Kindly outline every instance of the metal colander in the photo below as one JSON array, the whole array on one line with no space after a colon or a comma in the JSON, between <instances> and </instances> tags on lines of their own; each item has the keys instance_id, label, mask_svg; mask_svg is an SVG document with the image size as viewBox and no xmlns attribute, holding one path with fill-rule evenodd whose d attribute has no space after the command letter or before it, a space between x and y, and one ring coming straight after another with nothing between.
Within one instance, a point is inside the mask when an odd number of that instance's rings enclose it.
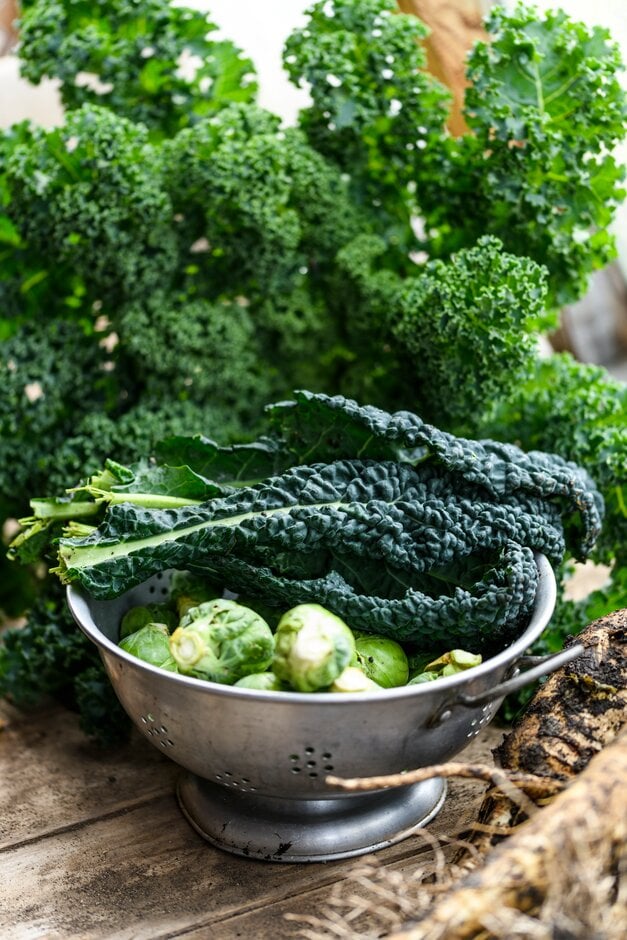
<instances>
[{"instance_id":1,"label":"metal colander","mask_svg":"<svg viewBox=\"0 0 627 940\"><path fill-rule=\"evenodd\" d=\"M504 696L580 654L581 646L542 659L524 657L524 651L540 636L551 616L555 601L555 578L547 559L538 555L539 586L528 628L513 644L472 670L424 684L360 694L311 694L262 691L225 686L172 673L144 663L117 647L120 620L129 607L160 600L168 594L169 573L159 574L114 600L97 601L75 587L68 587L68 604L79 626L98 647L118 698L140 732L156 747L186 770L178 784L179 805L190 823L207 841L236 854L276 861L319 861L358 855L397 842L428 822L437 812L445 798L446 786L441 778L396 789L357 794L332 789L325 781L326 774L348 777L387 774L443 762L460 752L491 720Z\"/></svg>"}]
</instances>

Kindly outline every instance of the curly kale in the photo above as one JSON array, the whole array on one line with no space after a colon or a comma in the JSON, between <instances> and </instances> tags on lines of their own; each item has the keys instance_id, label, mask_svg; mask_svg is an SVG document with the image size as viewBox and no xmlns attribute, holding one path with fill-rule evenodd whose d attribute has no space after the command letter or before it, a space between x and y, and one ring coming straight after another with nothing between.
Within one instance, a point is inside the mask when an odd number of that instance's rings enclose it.
<instances>
[{"instance_id":1,"label":"curly kale","mask_svg":"<svg viewBox=\"0 0 627 940\"><path fill-rule=\"evenodd\" d=\"M157 291L144 301L130 304L120 310L118 332L125 352L144 379L147 395L152 403L159 398L163 403L190 400L197 402L217 403L224 415L231 409L242 417L248 401L250 418L259 417L261 400L272 387L272 370L262 368L263 353L256 336L255 325L247 306L235 299L210 301L204 298L191 299ZM206 425L203 431L212 431Z\"/></svg>"},{"instance_id":2,"label":"curly kale","mask_svg":"<svg viewBox=\"0 0 627 940\"><path fill-rule=\"evenodd\" d=\"M182 132L163 146L165 166L174 209L180 218L181 236L199 269L201 283L216 291L230 283L248 296L276 295L298 284L311 265L312 282L323 276L337 251L369 223L350 201L347 188L338 170L310 148L300 131L280 128L278 119L257 107L249 105L226 108L216 118ZM206 244L197 245L200 238L205 238Z\"/></svg>"},{"instance_id":3,"label":"curly kale","mask_svg":"<svg viewBox=\"0 0 627 940\"><path fill-rule=\"evenodd\" d=\"M49 270L58 266L82 280L86 294L83 304L90 300L113 305L125 296L142 296L145 292L170 283L178 261L178 244L172 224L173 209L165 187L157 150L149 144L146 129L101 107L86 106L68 114L64 127L48 131L32 127L11 147L4 170L4 185L10 202L6 211L22 240L41 257Z\"/></svg>"},{"instance_id":4,"label":"curly kale","mask_svg":"<svg viewBox=\"0 0 627 940\"><path fill-rule=\"evenodd\" d=\"M118 379L104 367L110 359L107 352L98 342L105 335L95 333L93 325L59 319L51 319L38 323L27 323L1 345L0 365L0 490L11 502L11 511L19 516L34 488L45 490L51 486L66 486L68 477L59 480L58 454L71 428L76 429L85 417L108 407L118 394Z\"/></svg>"},{"instance_id":5,"label":"curly kale","mask_svg":"<svg viewBox=\"0 0 627 940\"><path fill-rule=\"evenodd\" d=\"M257 89L253 64L228 40L213 40L211 34L216 28L203 13L165 0L29 0L21 3L20 50L22 76L36 84L46 77L55 77L60 83L60 93L64 107L73 110L84 104L100 104L125 117L148 126L155 136L171 136L179 129L203 118L231 102L253 100Z\"/></svg>"},{"instance_id":6,"label":"curly kale","mask_svg":"<svg viewBox=\"0 0 627 940\"><path fill-rule=\"evenodd\" d=\"M394 334L420 366L418 377L420 393L426 415L442 417L454 425L476 428L478 417L490 412L495 403L506 399L533 368L537 344L535 329L544 308L546 293L546 271L529 259L505 253L498 239L485 235L473 248L461 250L445 262L437 260L428 263L422 276L407 281L392 327ZM428 376L427 382L420 382L421 374Z\"/></svg>"},{"instance_id":7,"label":"curly kale","mask_svg":"<svg viewBox=\"0 0 627 940\"><path fill-rule=\"evenodd\" d=\"M422 166L428 158L432 142L441 136L451 95L426 71L426 56L421 43L428 31L416 17L398 13L393 0L335 0L315 3L309 11L306 26L293 32L285 44L284 65L293 83L309 88L313 105L301 112L300 123L313 147L332 160L349 175L352 195L360 205L377 215L379 231L405 251L412 241L411 215L416 206L413 193L417 165Z\"/></svg>"},{"instance_id":8,"label":"curly kale","mask_svg":"<svg viewBox=\"0 0 627 940\"><path fill-rule=\"evenodd\" d=\"M65 602L64 593L57 585L49 585L45 598L39 598L30 611L28 624L4 631L0 648L0 696L7 697L18 707L31 708L41 703L51 696L79 713L81 726L86 733L103 745L119 742L130 732L130 722L114 694L104 672L97 649L76 627Z\"/></svg>"},{"instance_id":9,"label":"curly kale","mask_svg":"<svg viewBox=\"0 0 627 940\"><path fill-rule=\"evenodd\" d=\"M584 294L590 273L606 264L615 254L614 239L607 229L624 191L620 185L625 173L611 152L625 136L627 112L625 95L617 75L622 66L618 47L610 41L607 30L574 22L562 11L549 11L542 19L534 8L518 5L512 13L496 6L485 22L491 41L477 44L469 56L467 74L470 82L465 101L466 119L473 133L457 139L443 138L435 148L429 174L420 180L421 205L427 227L434 230L432 248L445 255L487 233L500 237L507 250L527 256L548 267L551 305L554 309Z\"/></svg>"}]
</instances>

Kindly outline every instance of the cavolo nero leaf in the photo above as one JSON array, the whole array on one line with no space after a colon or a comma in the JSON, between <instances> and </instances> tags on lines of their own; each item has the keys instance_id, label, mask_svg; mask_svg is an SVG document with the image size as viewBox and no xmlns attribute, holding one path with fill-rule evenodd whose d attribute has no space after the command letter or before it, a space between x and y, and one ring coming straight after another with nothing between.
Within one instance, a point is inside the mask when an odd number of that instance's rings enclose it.
<instances>
[{"instance_id":1,"label":"cavolo nero leaf","mask_svg":"<svg viewBox=\"0 0 627 940\"><path fill-rule=\"evenodd\" d=\"M273 463L291 454L292 467L251 486L245 485L198 505L153 509L127 502L110 506L101 527L85 536L60 539L58 572L65 581L77 581L97 597L114 597L155 573L170 568L195 571L221 581L231 590L247 592L269 604L293 604L311 600L323 603L357 629L382 632L399 639L468 644L473 628L494 635L519 622L532 603L537 579L533 552L542 552L558 565L567 547L584 553L599 532L602 501L586 472L556 456L540 452L526 454L513 445L462 439L440 431L409 412L388 413L350 400L301 391L292 402L280 402L269 410L274 429ZM355 571L362 559L367 566L379 560L382 574L368 587ZM223 455L232 458L236 448L222 454L215 444L192 439L194 448L202 447L217 467Z\"/></svg>"},{"instance_id":2,"label":"cavolo nero leaf","mask_svg":"<svg viewBox=\"0 0 627 940\"><path fill-rule=\"evenodd\" d=\"M160 463L179 466L184 465L196 474L223 484L239 486L260 480L270 475L286 465L286 455L278 442L270 438L262 438L255 442L222 447L214 441L201 435L196 435L187 437L180 435L168 438L157 445L156 450L157 459Z\"/></svg>"},{"instance_id":3,"label":"cavolo nero leaf","mask_svg":"<svg viewBox=\"0 0 627 940\"><path fill-rule=\"evenodd\" d=\"M336 461L330 464L296 467L265 482L197 506L151 511L128 503L112 507L98 531L83 539L60 539L60 570L65 581L77 580L96 597L111 597L167 567L200 571L220 577L229 588L248 591L269 603L317 600L345 618L352 627L417 641L436 634L443 643L462 642L474 629L495 635L527 614L537 582L532 550L554 554L563 551L561 533L544 516L531 514L515 504L503 505L430 497L429 486L412 466L378 461ZM357 590L335 568L334 561L348 556L379 559L411 576L412 585L401 598L376 597ZM487 573L471 590L454 582L456 559L478 551L492 562ZM435 598L421 590L421 573L435 566L444 580L446 566L452 564L450 589Z\"/></svg>"},{"instance_id":4,"label":"cavolo nero leaf","mask_svg":"<svg viewBox=\"0 0 627 940\"><path fill-rule=\"evenodd\" d=\"M269 408L270 418L297 462L346 458L394 459L414 465L428 460L447 469L463 488L471 485L481 488L493 498L502 498L513 492L535 494L547 498L561 500L564 509L581 514L572 530L571 549L576 553L587 554L599 534L603 511L603 502L587 471L557 455L536 451L524 452L515 446L488 440L468 440L440 430L411 412L402 411L391 414L373 406L363 406L342 396L330 396L297 390L292 401L279 403Z\"/></svg>"}]
</instances>

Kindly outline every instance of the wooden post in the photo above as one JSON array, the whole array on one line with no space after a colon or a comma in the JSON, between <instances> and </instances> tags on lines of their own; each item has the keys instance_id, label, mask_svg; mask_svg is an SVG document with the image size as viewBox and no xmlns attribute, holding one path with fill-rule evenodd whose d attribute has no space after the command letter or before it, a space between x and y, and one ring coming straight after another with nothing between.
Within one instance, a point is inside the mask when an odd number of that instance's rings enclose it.
<instances>
[{"instance_id":1,"label":"wooden post","mask_svg":"<svg viewBox=\"0 0 627 940\"><path fill-rule=\"evenodd\" d=\"M398 0L399 7L403 12L414 14L428 26L431 32L425 43L429 71L452 91L453 97L452 110L448 125L452 134L459 135L468 131L462 115L464 93L466 85L465 72L465 61L468 51L477 40L487 38L481 22L489 4L486 0Z\"/></svg>"},{"instance_id":2,"label":"wooden post","mask_svg":"<svg viewBox=\"0 0 627 940\"><path fill-rule=\"evenodd\" d=\"M6 54L14 44L17 37L14 26L14 22L19 14L16 0L0 0L0 55Z\"/></svg>"}]
</instances>

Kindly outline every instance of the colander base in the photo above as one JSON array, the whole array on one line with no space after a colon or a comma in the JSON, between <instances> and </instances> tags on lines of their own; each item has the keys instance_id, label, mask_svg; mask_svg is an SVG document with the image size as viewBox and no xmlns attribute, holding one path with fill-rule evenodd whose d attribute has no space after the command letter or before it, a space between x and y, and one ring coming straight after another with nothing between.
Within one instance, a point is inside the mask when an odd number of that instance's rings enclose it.
<instances>
[{"instance_id":1,"label":"colander base","mask_svg":"<svg viewBox=\"0 0 627 940\"><path fill-rule=\"evenodd\" d=\"M370 853L403 840L432 820L443 804L446 794L446 781L437 778L406 787L329 799L292 799L244 794L209 782L186 771L178 780L177 796L181 810L194 829L211 844L232 854L274 862L322 862Z\"/></svg>"}]
</instances>

